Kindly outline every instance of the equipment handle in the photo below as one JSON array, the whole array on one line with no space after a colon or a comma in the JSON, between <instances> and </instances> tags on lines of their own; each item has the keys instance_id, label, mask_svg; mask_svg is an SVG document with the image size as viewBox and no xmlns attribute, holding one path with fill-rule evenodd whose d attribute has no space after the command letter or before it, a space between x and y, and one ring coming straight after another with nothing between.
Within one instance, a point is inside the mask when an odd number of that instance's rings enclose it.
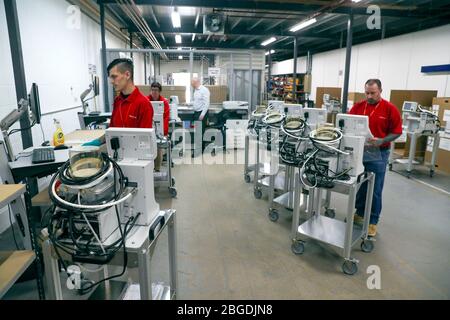
<instances>
[{"instance_id":1,"label":"equipment handle","mask_svg":"<svg viewBox=\"0 0 450 320\"><path fill-rule=\"evenodd\" d=\"M149 237L150 241L153 241L155 238L155 234L164 226L165 222L165 217L163 216L159 216L150 228L149 233Z\"/></svg>"}]
</instances>

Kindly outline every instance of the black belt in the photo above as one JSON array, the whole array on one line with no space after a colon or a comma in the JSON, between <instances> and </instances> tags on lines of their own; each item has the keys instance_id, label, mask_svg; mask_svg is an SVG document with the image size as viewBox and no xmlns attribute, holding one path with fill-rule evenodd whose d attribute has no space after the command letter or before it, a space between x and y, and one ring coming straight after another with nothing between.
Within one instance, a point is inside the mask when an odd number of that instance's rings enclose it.
<instances>
[{"instance_id":1,"label":"black belt","mask_svg":"<svg viewBox=\"0 0 450 320\"><path fill-rule=\"evenodd\" d=\"M379 149L384 151L385 150L390 150L390 147L389 146L385 146L383 147L379 147Z\"/></svg>"}]
</instances>

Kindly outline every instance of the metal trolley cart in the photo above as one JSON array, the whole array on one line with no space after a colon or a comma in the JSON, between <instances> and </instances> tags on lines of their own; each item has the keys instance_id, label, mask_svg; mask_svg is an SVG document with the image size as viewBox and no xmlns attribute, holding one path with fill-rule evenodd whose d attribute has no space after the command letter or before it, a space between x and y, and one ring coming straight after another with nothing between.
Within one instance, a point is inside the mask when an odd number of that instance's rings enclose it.
<instances>
[{"instance_id":1,"label":"metal trolley cart","mask_svg":"<svg viewBox=\"0 0 450 320\"><path fill-rule=\"evenodd\" d=\"M245 153L244 174L244 179L246 183L250 183L251 182L251 178L250 174L255 170L256 164L249 164L250 160L249 161L250 153L250 139L256 139L256 135L252 135L252 134L248 132L245 136ZM256 152L256 147L255 150Z\"/></svg>"},{"instance_id":2,"label":"metal trolley cart","mask_svg":"<svg viewBox=\"0 0 450 320\"><path fill-rule=\"evenodd\" d=\"M273 175L269 176L269 190L268 194L269 202L269 219L275 223L279 218L278 210L274 206L279 205L291 211L294 207L294 175L295 167L286 165L286 169L278 175ZM275 197L275 190L283 190L282 194Z\"/></svg>"},{"instance_id":3,"label":"metal trolley cart","mask_svg":"<svg viewBox=\"0 0 450 320\"><path fill-rule=\"evenodd\" d=\"M148 226L136 226L127 238L125 247L128 255L128 267L137 267L139 271L139 288L141 300L171 300L176 299L177 289L176 243L176 235L175 231L176 217L176 211L171 209L169 210L161 211L152 224ZM161 234L167 228L168 230L168 244L169 258L170 280L169 286L152 283L150 272L150 263ZM63 298L57 258L51 240L47 239L43 243L43 255L45 263L45 271L48 293L47 297L51 300L62 300ZM117 297L109 297L112 298L120 298L126 289L123 285L117 292ZM111 264L121 265L123 259L119 258L111 260ZM114 291L111 280L110 291ZM103 287L97 287L97 291ZM95 290L92 294L96 294ZM69 256L66 257L70 260Z\"/></svg>"},{"instance_id":4,"label":"metal trolley cart","mask_svg":"<svg viewBox=\"0 0 450 320\"><path fill-rule=\"evenodd\" d=\"M414 160L418 138L422 136L430 137L434 138L432 149L432 157L430 167L430 176L432 177L434 173L436 158L440 138L439 131L441 130L439 118L436 114L422 108L422 106L416 102L410 101L404 101L402 108L403 114L403 129L411 139L409 154L407 159L399 159L393 160L394 143L391 144L391 151L389 159L389 168L392 172L394 163L405 164L407 172L406 175L409 179L414 165L419 164L420 163Z\"/></svg>"},{"instance_id":5,"label":"metal trolley cart","mask_svg":"<svg viewBox=\"0 0 450 320\"><path fill-rule=\"evenodd\" d=\"M350 180L344 181L336 180L330 191L349 195L345 222L320 215L320 205L324 190L324 188L313 188L309 190L311 201L308 202L308 212L312 213L308 219L297 227L294 223L299 221L300 215L300 206L296 205L294 209L293 224L292 233L293 237L291 249L296 254L303 254L305 249L303 238L313 239L332 246L342 250L342 255L344 259L342 270L345 274L354 275L358 270L357 265L359 261L351 257L351 250L362 238L361 249L364 252L371 252L374 247L372 239L368 238L367 234L372 203L372 199L374 187L375 175L370 172L366 172L358 177L351 177ZM368 184L364 217L364 222L362 227L353 224L353 219L356 195L357 191L366 180ZM301 203L296 200L300 197L302 190L297 173L294 194L295 203Z\"/></svg>"},{"instance_id":6,"label":"metal trolley cart","mask_svg":"<svg viewBox=\"0 0 450 320\"><path fill-rule=\"evenodd\" d=\"M164 186L168 187L171 196L174 198L177 196L177 191L175 187L175 179L172 175L172 150L171 143L170 139L166 138L161 138L163 139L158 139L157 144L158 149L162 149L166 150L166 161L162 161L164 168L163 167L160 172L154 172L155 187L158 186Z\"/></svg>"},{"instance_id":7,"label":"metal trolley cart","mask_svg":"<svg viewBox=\"0 0 450 320\"><path fill-rule=\"evenodd\" d=\"M406 172L407 178L410 178L411 173L413 169L413 166L419 164L419 162L413 159L415 158L417 140L422 136L433 137L432 152L432 156L430 164L430 177L433 177L434 173L437 152L439 144L440 138L439 133L429 133L407 132L407 135L410 136L411 140L409 153L407 158L393 159L394 147L394 143L391 143L391 151L389 157L389 170L393 172L393 165L397 163L397 164L401 164L406 165L407 174Z\"/></svg>"}]
</instances>

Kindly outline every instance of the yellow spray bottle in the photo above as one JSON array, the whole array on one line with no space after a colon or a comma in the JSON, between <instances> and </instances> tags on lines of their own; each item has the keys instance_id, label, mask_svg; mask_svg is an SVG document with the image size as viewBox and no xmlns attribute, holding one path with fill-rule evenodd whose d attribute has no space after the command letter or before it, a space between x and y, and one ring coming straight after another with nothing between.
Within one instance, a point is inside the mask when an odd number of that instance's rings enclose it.
<instances>
[{"instance_id":1,"label":"yellow spray bottle","mask_svg":"<svg viewBox=\"0 0 450 320\"><path fill-rule=\"evenodd\" d=\"M54 122L56 129L53 136L53 144L56 148L56 146L64 145L64 134L59 121L60 120L54 119Z\"/></svg>"}]
</instances>

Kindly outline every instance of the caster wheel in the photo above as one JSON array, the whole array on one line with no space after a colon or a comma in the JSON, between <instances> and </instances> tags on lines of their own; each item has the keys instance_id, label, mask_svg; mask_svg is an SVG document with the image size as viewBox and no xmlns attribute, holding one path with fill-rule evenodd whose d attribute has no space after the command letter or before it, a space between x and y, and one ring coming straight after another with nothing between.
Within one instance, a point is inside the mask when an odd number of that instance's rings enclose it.
<instances>
[{"instance_id":1,"label":"caster wheel","mask_svg":"<svg viewBox=\"0 0 450 320\"><path fill-rule=\"evenodd\" d=\"M373 241L363 240L361 244L361 250L366 253L369 253L373 251L374 247Z\"/></svg>"},{"instance_id":2,"label":"caster wheel","mask_svg":"<svg viewBox=\"0 0 450 320\"><path fill-rule=\"evenodd\" d=\"M177 190L174 188L169 188L169 191L172 198L175 198L177 195Z\"/></svg>"},{"instance_id":3,"label":"caster wheel","mask_svg":"<svg viewBox=\"0 0 450 320\"><path fill-rule=\"evenodd\" d=\"M174 167L174 163L172 161L171 166L173 169Z\"/></svg>"},{"instance_id":4,"label":"caster wheel","mask_svg":"<svg viewBox=\"0 0 450 320\"><path fill-rule=\"evenodd\" d=\"M430 171L430 177L433 177L434 175L434 171Z\"/></svg>"},{"instance_id":5,"label":"caster wheel","mask_svg":"<svg viewBox=\"0 0 450 320\"><path fill-rule=\"evenodd\" d=\"M211 154L214 158L216 155L216 151L214 150L212 150Z\"/></svg>"},{"instance_id":6,"label":"caster wheel","mask_svg":"<svg viewBox=\"0 0 450 320\"><path fill-rule=\"evenodd\" d=\"M343 264L342 266L342 270L345 274L350 275L354 275L358 270L358 268L356 262L352 261L350 261L346 260Z\"/></svg>"},{"instance_id":7,"label":"caster wheel","mask_svg":"<svg viewBox=\"0 0 450 320\"><path fill-rule=\"evenodd\" d=\"M389 171L392 171L393 169L393 168L392 164L389 164Z\"/></svg>"},{"instance_id":8,"label":"caster wheel","mask_svg":"<svg viewBox=\"0 0 450 320\"><path fill-rule=\"evenodd\" d=\"M331 218L335 218L335 209L333 209L327 208L325 211L324 215L327 217Z\"/></svg>"},{"instance_id":9,"label":"caster wheel","mask_svg":"<svg viewBox=\"0 0 450 320\"><path fill-rule=\"evenodd\" d=\"M275 222L279 219L279 215L277 211L273 209L270 209L269 212L269 216L268 214L270 221Z\"/></svg>"},{"instance_id":10,"label":"caster wheel","mask_svg":"<svg viewBox=\"0 0 450 320\"><path fill-rule=\"evenodd\" d=\"M407 176L408 179L410 179L410 177L411 173L409 171L406 176Z\"/></svg>"},{"instance_id":11,"label":"caster wheel","mask_svg":"<svg viewBox=\"0 0 450 320\"><path fill-rule=\"evenodd\" d=\"M256 189L254 192L254 195L256 199L260 199L262 198L262 194L261 190Z\"/></svg>"},{"instance_id":12,"label":"caster wheel","mask_svg":"<svg viewBox=\"0 0 450 320\"><path fill-rule=\"evenodd\" d=\"M179 157L183 157L183 151L180 151L179 153Z\"/></svg>"},{"instance_id":13,"label":"caster wheel","mask_svg":"<svg viewBox=\"0 0 450 320\"><path fill-rule=\"evenodd\" d=\"M172 187L176 186L175 185L175 178L172 178L171 181Z\"/></svg>"},{"instance_id":14,"label":"caster wheel","mask_svg":"<svg viewBox=\"0 0 450 320\"><path fill-rule=\"evenodd\" d=\"M251 179L249 175L247 173L244 177L244 179L246 183L250 183Z\"/></svg>"},{"instance_id":15,"label":"caster wheel","mask_svg":"<svg viewBox=\"0 0 450 320\"><path fill-rule=\"evenodd\" d=\"M296 241L292 243L291 248L292 252L297 255L299 255L303 254L305 249L304 244L304 243L300 241Z\"/></svg>"}]
</instances>

